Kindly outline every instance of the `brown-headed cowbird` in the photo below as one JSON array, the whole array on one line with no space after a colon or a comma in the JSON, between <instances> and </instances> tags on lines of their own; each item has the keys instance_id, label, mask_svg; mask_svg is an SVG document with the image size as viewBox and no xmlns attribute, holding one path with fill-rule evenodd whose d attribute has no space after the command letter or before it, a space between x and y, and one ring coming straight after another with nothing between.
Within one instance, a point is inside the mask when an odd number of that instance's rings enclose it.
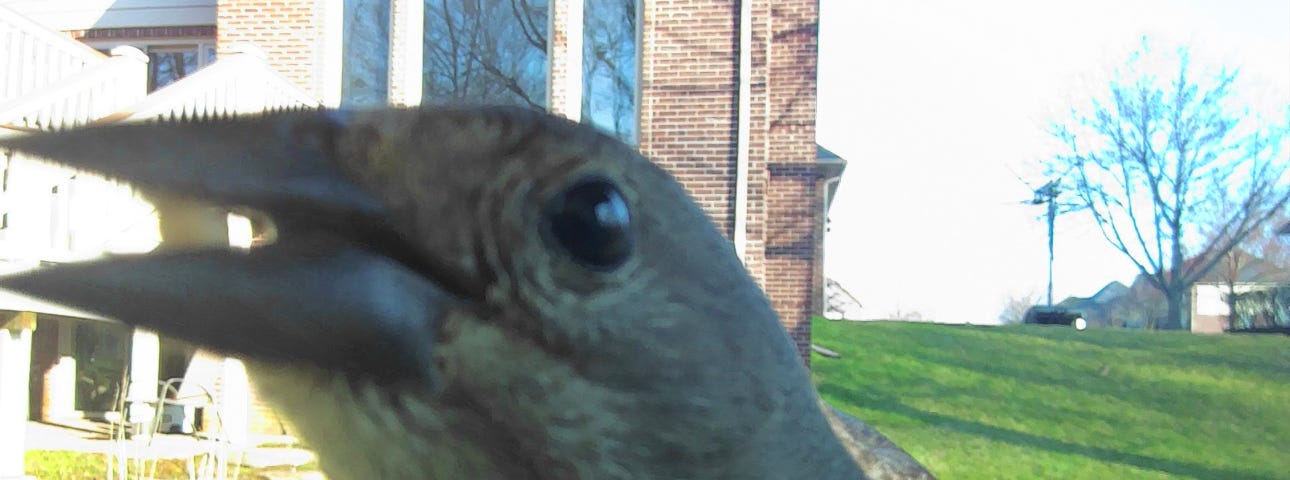
<instances>
[{"instance_id":1,"label":"brown-headed cowbird","mask_svg":"<svg viewBox=\"0 0 1290 480\"><path fill-rule=\"evenodd\" d=\"M259 390L291 417L331 478L539 479L544 478L775 479L852 479L864 476L829 424L803 363L761 290L748 275L730 245L674 179L631 148L593 129L545 114L510 107L349 112L310 111L204 123L111 125L3 141L3 146L148 188L257 211L273 221L277 241L248 251L218 248L163 252L48 268L0 280L2 287L50 299L243 357Z\"/></svg>"}]
</instances>

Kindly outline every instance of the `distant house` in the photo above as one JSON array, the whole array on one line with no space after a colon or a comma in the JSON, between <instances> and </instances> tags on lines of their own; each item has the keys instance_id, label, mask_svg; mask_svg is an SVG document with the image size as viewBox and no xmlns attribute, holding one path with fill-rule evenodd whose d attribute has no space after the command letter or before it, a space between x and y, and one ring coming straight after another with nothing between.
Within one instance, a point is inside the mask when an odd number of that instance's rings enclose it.
<instances>
[{"instance_id":1,"label":"distant house","mask_svg":"<svg viewBox=\"0 0 1290 480\"><path fill-rule=\"evenodd\" d=\"M1124 326L1123 323L1115 324L1113 317L1113 309L1121 299L1130 292L1130 288L1117 281L1109 283L1092 296L1088 297L1069 297L1061 302L1057 306L1067 310L1078 312L1085 320L1089 326L1101 327L1110 326Z\"/></svg>"},{"instance_id":2,"label":"distant house","mask_svg":"<svg viewBox=\"0 0 1290 480\"><path fill-rule=\"evenodd\" d=\"M1290 268L1279 266L1239 250L1231 252L1241 260L1240 269L1232 269L1229 265L1221 263L1192 287L1190 294L1191 301L1190 316L1190 330L1197 333L1220 333L1228 330L1231 324L1229 314L1231 310L1226 297L1232 293L1243 293L1255 290L1267 289L1290 283Z\"/></svg>"},{"instance_id":3,"label":"distant house","mask_svg":"<svg viewBox=\"0 0 1290 480\"><path fill-rule=\"evenodd\" d=\"M1193 285L1187 296L1189 314L1183 328L1196 333L1220 333L1229 329L1229 307L1226 298L1230 292L1240 293L1269 288L1290 283L1290 268L1278 266L1241 250L1236 250L1231 253L1239 260L1238 268L1229 263L1220 263ZM1058 306L1081 314L1091 326L1137 328L1162 324L1167 311L1164 295L1143 275L1138 275L1128 288L1119 282L1111 282L1091 297L1071 297L1062 301Z\"/></svg>"}]
</instances>

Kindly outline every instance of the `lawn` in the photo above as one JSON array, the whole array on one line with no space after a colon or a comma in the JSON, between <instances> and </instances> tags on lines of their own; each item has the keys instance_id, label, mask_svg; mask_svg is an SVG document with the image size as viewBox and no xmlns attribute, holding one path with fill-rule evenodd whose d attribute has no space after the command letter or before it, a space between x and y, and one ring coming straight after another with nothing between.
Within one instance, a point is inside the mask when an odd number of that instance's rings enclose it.
<instances>
[{"instance_id":1,"label":"lawn","mask_svg":"<svg viewBox=\"0 0 1290 480\"><path fill-rule=\"evenodd\" d=\"M817 319L813 325L813 342L843 354L839 360L812 355L813 375L823 398L874 426L917 458L941 479L1120 479L1143 478L1254 479L1290 479L1290 337L1238 335L1204 336L1181 332L1153 332L1033 326L986 327L887 322L839 322Z\"/></svg>"},{"instance_id":2,"label":"lawn","mask_svg":"<svg viewBox=\"0 0 1290 480\"><path fill-rule=\"evenodd\" d=\"M91 453L68 451L52 451L30 450L24 454L24 470L26 474L37 479L80 480L96 480L106 478L107 455L100 453ZM142 465L130 461L126 479L142 478L142 471L151 471L155 480L185 480L190 478L183 459L162 459L148 462ZM294 469L287 467L273 467L257 468L230 466L229 478L233 478L235 472L239 478L251 480L263 480L271 478L295 478L292 473L316 470L318 466L312 462Z\"/></svg>"}]
</instances>

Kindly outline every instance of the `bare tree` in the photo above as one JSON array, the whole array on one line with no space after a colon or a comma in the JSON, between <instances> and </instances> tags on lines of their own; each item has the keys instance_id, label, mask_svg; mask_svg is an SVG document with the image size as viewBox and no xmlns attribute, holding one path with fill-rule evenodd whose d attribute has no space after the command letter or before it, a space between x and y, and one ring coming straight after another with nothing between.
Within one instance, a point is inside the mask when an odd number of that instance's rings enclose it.
<instances>
[{"instance_id":1,"label":"bare tree","mask_svg":"<svg viewBox=\"0 0 1290 480\"><path fill-rule=\"evenodd\" d=\"M1192 285L1290 199L1287 177L1288 160L1282 151L1287 138L1285 125L1257 125L1249 113L1231 107L1236 72L1225 70L1199 78L1193 71L1188 50L1180 47L1168 58L1169 70L1163 75L1151 74L1149 61L1160 60L1145 41L1123 68L1115 72L1104 97L1094 99L1088 111L1073 110L1071 120L1055 123L1050 131L1066 146L1048 165L1054 171L1068 173L1076 200L1089 210L1107 241L1127 257L1166 299L1167 311L1161 328L1182 328L1187 310L1187 294ZM1217 218L1214 236L1202 236L1205 219ZM1230 199L1235 207L1226 215L1218 214Z\"/></svg>"},{"instance_id":2,"label":"bare tree","mask_svg":"<svg viewBox=\"0 0 1290 480\"><path fill-rule=\"evenodd\" d=\"M1144 286L1135 281L1126 293L1109 306L1109 326L1131 328L1154 329L1166 315L1165 303L1162 292L1153 286Z\"/></svg>"},{"instance_id":3,"label":"bare tree","mask_svg":"<svg viewBox=\"0 0 1290 480\"><path fill-rule=\"evenodd\" d=\"M459 102L520 105L543 110L547 103L547 31L548 6L546 0L430 0L425 3L426 25L424 33L423 82L423 98L429 103L448 103Z\"/></svg>"},{"instance_id":4,"label":"bare tree","mask_svg":"<svg viewBox=\"0 0 1290 480\"><path fill-rule=\"evenodd\" d=\"M1005 300L1003 309L999 315L998 320L1000 324L1005 325L1020 324L1024 322L1025 316L1028 310L1038 304L1039 295L1031 292L1020 295L1011 295Z\"/></svg>"},{"instance_id":5,"label":"bare tree","mask_svg":"<svg viewBox=\"0 0 1290 480\"><path fill-rule=\"evenodd\" d=\"M636 69L638 47L636 39L637 23L637 0L590 0L585 3L584 20L583 98L581 107L584 121L588 121L628 142L636 141Z\"/></svg>"}]
</instances>

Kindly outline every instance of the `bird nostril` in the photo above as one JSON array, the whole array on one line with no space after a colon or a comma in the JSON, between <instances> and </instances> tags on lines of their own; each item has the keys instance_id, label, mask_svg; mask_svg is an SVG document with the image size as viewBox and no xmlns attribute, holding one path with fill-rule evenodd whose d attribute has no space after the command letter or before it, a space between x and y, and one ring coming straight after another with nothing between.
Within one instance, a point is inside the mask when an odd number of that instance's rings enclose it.
<instances>
[{"instance_id":1,"label":"bird nostril","mask_svg":"<svg viewBox=\"0 0 1290 480\"><path fill-rule=\"evenodd\" d=\"M279 239L279 230L276 222L266 213L256 210L241 208L236 208L229 211L228 218L228 233L230 246L247 249L263 247L277 243Z\"/></svg>"}]
</instances>

